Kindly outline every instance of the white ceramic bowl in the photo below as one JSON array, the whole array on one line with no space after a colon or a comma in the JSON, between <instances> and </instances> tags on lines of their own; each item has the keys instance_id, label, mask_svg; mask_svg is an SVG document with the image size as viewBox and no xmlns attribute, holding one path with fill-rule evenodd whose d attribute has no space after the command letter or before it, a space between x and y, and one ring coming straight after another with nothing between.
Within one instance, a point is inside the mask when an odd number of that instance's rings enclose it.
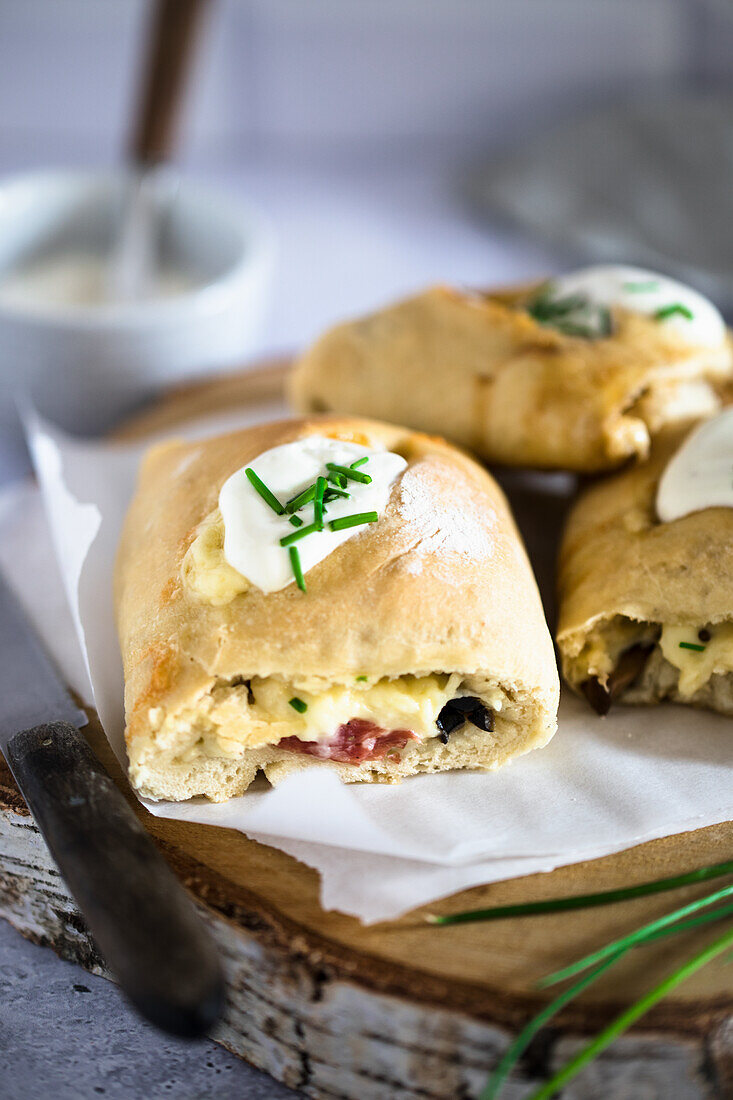
<instances>
[{"instance_id":1,"label":"white ceramic bowl","mask_svg":"<svg viewBox=\"0 0 733 1100\"><path fill-rule=\"evenodd\" d=\"M251 352L263 314L273 266L273 244L269 227L257 213L207 188L181 179L173 189L161 232L161 255L171 266L184 268L193 280L193 288L175 296L133 303L82 305L36 301L27 305L0 301L0 468L17 457L21 439L14 404L18 395L29 395L40 410L65 428L82 433L97 433L163 384L240 364ZM50 170L0 181L0 274L43 254L82 250L107 254L117 233L130 179L124 173Z\"/></svg>"}]
</instances>

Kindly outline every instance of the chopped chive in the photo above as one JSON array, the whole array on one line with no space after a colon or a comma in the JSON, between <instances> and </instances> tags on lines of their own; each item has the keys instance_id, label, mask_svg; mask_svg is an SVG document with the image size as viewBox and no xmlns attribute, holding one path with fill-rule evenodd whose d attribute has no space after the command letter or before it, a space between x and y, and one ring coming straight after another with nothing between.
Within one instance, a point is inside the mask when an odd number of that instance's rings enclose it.
<instances>
[{"instance_id":1,"label":"chopped chive","mask_svg":"<svg viewBox=\"0 0 733 1100\"><path fill-rule=\"evenodd\" d=\"M294 697L289 700L289 705L299 713L304 713L307 709L307 704L301 699L297 697Z\"/></svg>"},{"instance_id":2,"label":"chopped chive","mask_svg":"<svg viewBox=\"0 0 733 1100\"><path fill-rule=\"evenodd\" d=\"M322 529L317 524L313 523L302 527L296 531L280 539L280 545L284 547L288 547L303 538Z\"/></svg>"},{"instance_id":3,"label":"chopped chive","mask_svg":"<svg viewBox=\"0 0 733 1100\"><path fill-rule=\"evenodd\" d=\"M335 499L342 498L350 499L350 493L336 488L328 487L324 495L324 503L328 503Z\"/></svg>"},{"instance_id":4,"label":"chopped chive","mask_svg":"<svg viewBox=\"0 0 733 1100\"><path fill-rule=\"evenodd\" d=\"M344 489L347 483L347 479L341 474L331 472L329 476L328 480L337 486L342 490Z\"/></svg>"},{"instance_id":5,"label":"chopped chive","mask_svg":"<svg viewBox=\"0 0 733 1100\"><path fill-rule=\"evenodd\" d=\"M319 476L316 482L314 500L314 522L318 530L323 530L323 517L324 495L327 483L323 476Z\"/></svg>"},{"instance_id":6,"label":"chopped chive","mask_svg":"<svg viewBox=\"0 0 733 1100\"><path fill-rule=\"evenodd\" d=\"M664 320L674 315L680 315L689 320L693 320L694 314L688 307L681 303L674 303L657 310L654 314L655 320L660 321Z\"/></svg>"},{"instance_id":7,"label":"chopped chive","mask_svg":"<svg viewBox=\"0 0 733 1100\"><path fill-rule=\"evenodd\" d=\"M625 282L622 287L626 290L634 293L652 291L659 287L659 280L651 280L653 281Z\"/></svg>"},{"instance_id":8,"label":"chopped chive","mask_svg":"<svg viewBox=\"0 0 733 1100\"><path fill-rule=\"evenodd\" d=\"M430 924L445 925L478 921L487 921L595 907L663 892L715 878L733 874L733 860L697 869L691 872L636 885L597 893L559 898L466 911L443 916L429 915L426 919Z\"/></svg>"},{"instance_id":9,"label":"chopped chive","mask_svg":"<svg viewBox=\"0 0 733 1100\"><path fill-rule=\"evenodd\" d=\"M279 515L283 515L285 510L276 497L258 476L252 468L246 467L245 473L250 483L265 502Z\"/></svg>"},{"instance_id":10,"label":"chopped chive","mask_svg":"<svg viewBox=\"0 0 733 1100\"><path fill-rule=\"evenodd\" d=\"M287 512L294 512L315 498L315 483L288 501L284 507Z\"/></svg>"},{"instance_id":11,"label":"chopped chive","mask_svg":"<svg viewBox=\"0 0 733 1100\"><path fill-rule=\"evenodd\" d=\"M368 678L366 675L360 675L356 677L356 682L367 682Z\"/></svg>"},{"instance_id":12,"label":"chopped chive","mask_svg":"<svg viewBox=\"0 0 733 1100\"><path fill-rule=\"evenodd\" d=\"M290 562L297 586L304 592L306 592L306 587L302 571L299 553L297 547L291 546L289 549Z\"/></svg>"},{"instance_id":13,"label":"chopped chive","mask_svg":"<svg viewBox=\"0 0 733 1100\"><path fill-rule=\"evenodd\" d=\"M350 464L350 469L356 469L361 466L365 464L369 461L369 456L363 456Z\"/></svg>"},{"instance_id":14,"label":"chopped chive","mask_svg":"<svg viewBox=\"0 0 733 1100\"><path fill-rule=\"evenodd\" d=\"M296 515L290 515L289 521L294 527L298 527L302 526L303 521Z\"/></svg>"},{"instance_id":15,"label":"chopped chive","mask_svg":"<svg viewBox=\"0 0 733 1100\"><path fill-rule=\"evenodd\" d=\"M326 468L333 473L338 474L345 478L365 484L370 484L372 480L371 476L360 471L347 467L332 463L327 463Z\"/></svg>"},{"instance_id":16,"label":"chopped chive","mask_svg":"<svg viewBox=\"0 0 733 1100\"><path fill-rule=\"evenodd\" d=\"M360 513L345 517L335 519L329 522L329 526L332 531L337 531L365 524L378 522L378 514L375 510L370 512Z\"/></svg>"},{"instance_id":17,"label":"chopped chive","mask_svg":"<svg viewBox=\"0 0 733 1100\"><path fill-rule=\"evenodd\" d=\"M702 652L706 650L706 646L701 644L685 642L684 641L679 643L679 648L691 650L698 652Z\"/></svg>"},{"instance_id":18,"label":"chopped chive","mask_svg":"<svg viewBox=\"0 0 733 1100\"><path fill-rule=\"evenodd\" d=\"M726 930L721 936L688 959L620 1015L577 1054L548 1081L531 1095L527 1100L548 1100L559 1092L574 1076L635 1022L683 981L707 963L733 946L733 927Z\"/></svg>"}]
</instances>

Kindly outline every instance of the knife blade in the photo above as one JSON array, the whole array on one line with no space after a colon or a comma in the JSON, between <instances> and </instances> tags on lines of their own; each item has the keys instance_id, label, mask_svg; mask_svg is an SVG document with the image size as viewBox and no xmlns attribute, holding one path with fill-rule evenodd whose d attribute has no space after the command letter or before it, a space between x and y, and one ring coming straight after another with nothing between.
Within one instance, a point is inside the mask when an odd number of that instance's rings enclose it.
<instances>
[{"instance_id":1,"label":"knife blade","mask_svg":"<svg viewBox=\"0 0 733 1100\"><path fill-rule=\"evenodd\" d=\"M151 1022L174 1035L194 1038L207 1032L222 1014L225 988L218 952L187 894L137 819L128 802L92 752L79 727L87 723L86 714L76 707L4 578L0 574L0 747L39 829L107 965L130 1002Z\"/></svg>"}]
</instances>

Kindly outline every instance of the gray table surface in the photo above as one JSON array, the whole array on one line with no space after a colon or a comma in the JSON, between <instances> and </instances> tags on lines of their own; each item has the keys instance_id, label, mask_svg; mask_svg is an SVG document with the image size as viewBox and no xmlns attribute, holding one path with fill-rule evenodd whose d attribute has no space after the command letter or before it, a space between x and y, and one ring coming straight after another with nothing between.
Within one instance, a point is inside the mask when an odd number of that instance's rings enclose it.
<instances>
[{"instance_id":1,"label":"gray table surface","mask_svg":"<svg viewBox=\"0 0 733 1100\"><path fill-rule=\"evenodd\" d=\"M190 1043L167 1037L144 1022L124 1003L115 985L60 959L50 950L25 941L7 922L0 920L0 1097L4 1100L195 1100L216 1096L230 1100L286 1100L299 1095L210 1041Z\"/></svg>"}]
</instances>

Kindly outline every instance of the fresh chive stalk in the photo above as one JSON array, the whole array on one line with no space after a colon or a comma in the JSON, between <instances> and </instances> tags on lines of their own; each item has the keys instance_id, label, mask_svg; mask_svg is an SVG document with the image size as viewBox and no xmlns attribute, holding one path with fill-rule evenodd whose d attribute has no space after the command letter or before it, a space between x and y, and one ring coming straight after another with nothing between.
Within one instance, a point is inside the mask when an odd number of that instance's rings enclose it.
<instances>
[{"instance_id":1,"label":"fresh chive stalk","mask_svg":"<svg viewBox=\"0 0 733 1100\"><path fill-rule=\"evenodd\" d=\"M329 528L333 531L337 531L365 524L378 522L378 514L375 510L370 512L360 513L335 519L329 522ZM288 536L292 539L293 536Z\"/></svg>"},{"instance_id":2,"label":"fresh chive stalk","mask_svg":"<svg viewBox=\"0 0 733 1100\"><path fill-rule=\"evenodd\" d=\"M610 943L564 968L542 978L538 984L539 988L545 988L571 977L585 969L596 964L615 952L642 942L659 930L718 902L733 895L733 884L675 910L656 920L648 923L630 934Z\"/></svg>"},{"instance_id":3,"label":"fresh chive stalk","mask_svg":"<svg viewBox=\"0 0 733 1100\"><path fill-rule=\"evenodd\" d=\"M696 953L650 990L620 1015L550 1079L530 1096L527 1100L550 1100L586 1065L605 1049L619 1036L677 986L709 962L733 946L733 926L712 943Z\"/></svg>"},{"instance_id":4,"label":"fresh chive stalk","mask_svg":"<svg viewBox=\"0 0 733 1100\"><path fill-rule=\"evenodd\" d=\"M681 648L698 652L705 652L706 646L701 644L685 642L684 641L679 643L679 648Z\"/></svg>"},{"instance_id":5,"label":"fresh chive stalk","mask_svg":"<svg viewBox=\"0 0 733 1100\"><path fill-rule=\"evenodd\" d=\"M509 1046L493 1073L486 1087L480 1094L478 1100L495 1100L512 1070L538 1032L565 1006L595 981L624 955L624 950L606 960L560 994L532 1019Z\"/></svg>"},{"instance_id":6,"label":"fresh chive stalk","mask_svg":"<svg viewBox=\"0 0 733 1100\"><path fill-rule=\"evenodd\" d=\"M372 480L371 476L361 471L333 463L326 463L326 468L331 472L350 480L365 484L370 484Z\"/></svg>"},{"instance_id":7,"label":"fresh chive stalk","mask_svg":"<svg viewBox=\"0 0 733 1100\"><path fill-rule=\"evenodd\" d=\"M367 682L368 678L366 675L360 675L355 678L357 683L358 682Z\"/></svg>"},{"instance_id":8,"label":"fresh chive stalk","mask_svg":"<svg viewBox=\"0 0 733 1100\"><path fill-rule=\"evenodd\" d=\"M298 697L294 697L289 700L289 705L295 710L299 713L303 713L307 711L307 704L303 700Z\"/></svg>"},{"instance_id":9,"label":"fresh chive stalk","mask_svg":"<svg viewBox=\"0 0 733 1100\"><path fill-rule=\"evenodd\" d=\"M346 477L338 473L330 472L328 478L331 482L341 490L345 489L347 482Z\"/></svg>"},{"instance_id":10,"label":"fresh chive stalk","mask_svg":"<svg viewBox=\"0 0 733 1100\"><path fill-rule=\"evenodd\" d=\"M303 523L302 519L301 519L296 515L291 515L289 519L290 524L295 527L301 527Z\"/></svg>"},{"instance_id":11,"label":"fresh chive stalk","mask_svg":"<svg viewBox=\"0 0 733 1100\"><path fill-rule=\"evenodd\" d=\"M303 592L307 591L302 571L299 553L297 547L291 546L289 549L289 554L292 572L293 572L297 586Z\"/></svg>"},{"instance_id":12,"label":"fresh chive stalk","mask_svg":"<svg viewBox=\"0 0 733 1100\"><path fill-rule=\"evenodd\" d=\"M657 310L654 314L655 320L662 321L674 315L680 315L684 317L688 320L692 320L694 316L693 312L686 306L682 303L673 303Z\"/></svg>"},{"instance_id":13,"label":"fresh chive stalk","mask_svg":"<svg viewBox=\"0 0 733 1100\"><path fill-rule=\"evenodd\" d=\"M310 534L322 529L315 522L306 526L302 526L296 531L280 539L280 545L284 547L288 547Z\"/></svg>"},{"instance_id":14,"label":"fresh chive stalk","mask_svg":"<svg viewBox=\"0 0 733 1100\"><path fill-rule=\"evenodd\" d=\"M253 469L249 467L245 469L245 474L253 487L265 502L279 515L283 515L285 510L277 498L258 476Z\"/></svg>"},{"instance_id":15,"label":"fresh chive stalk","mask_svg":"<svg viewBox=\"0 0 733 1100\"><path fill-rule=\"evenodd\" d=\"M369 456L363 456L350 464L350 469L354 470L365 464L369 462Z\"/></svg>"},{"instance_id":16,"label":"fresh chive stalk","mask_svg":"<svg viewBox=\"0 0 733 1100\"><path fill-rule=\"evenodd\" d=\"M630 947L626 947L611 955L570 986L531 1020L508 1048L493 1074L479 1100L494 1100L503 1084L522 1054L536 1034L553 1016L626 954ZM733 912L733 903L706 913L702 913L686 921L681 921L650 934L633 946L642 946L668 936L678 934L724 918Z\"/></svg>"},{"instance_id":17,"label":"fresh chive stalk","mask_svg":"<svg viewBox=\"0 0 733 1100\"><path fill-rule=\"evenodd\" d=\"M663 892L733 874L733 860L697 869L683 874L636 885L602 892L473 910L441 916L431 914L426 917L427 922L436 925L446 925L504 919L595 907Z\"/></svg>"}]
</instances>

